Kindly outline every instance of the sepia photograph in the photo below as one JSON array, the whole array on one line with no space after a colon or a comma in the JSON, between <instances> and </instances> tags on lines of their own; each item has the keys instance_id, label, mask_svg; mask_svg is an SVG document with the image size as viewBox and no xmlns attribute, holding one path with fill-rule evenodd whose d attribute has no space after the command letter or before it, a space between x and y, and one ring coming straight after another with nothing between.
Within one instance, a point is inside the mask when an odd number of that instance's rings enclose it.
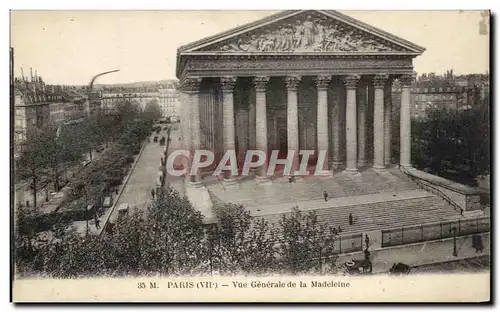
<instances>
[{"instance_id":1,"label":"sepia photograph","mask_svg":"<svg viewBox=\"0 0 500 312\"><path fill-rule=\"evenodd\" d=\"M12 301L17 302L106 302L113 301L200 302L490 302L491 233L490 194L491 167L490 116L490 10L409 11L268 10L10 10L11 247Z\"/></svg>"}]
</instances>

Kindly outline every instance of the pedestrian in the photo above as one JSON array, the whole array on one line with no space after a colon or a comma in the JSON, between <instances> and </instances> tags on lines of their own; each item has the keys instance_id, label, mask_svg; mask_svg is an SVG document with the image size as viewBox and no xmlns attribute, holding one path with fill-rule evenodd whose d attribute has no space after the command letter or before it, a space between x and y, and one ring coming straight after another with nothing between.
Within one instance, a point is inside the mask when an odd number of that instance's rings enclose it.
<instances>
[{"instance_id":1,"label":"pedestrian","mask_svg":"<svg viewBox=\"0 0 500 312\"><path fill-rule=\"evenodd\" d=\"M364 254L365 260L369 260L370 256L370 250L369 252L368 248L364 250Z\"/></svg>"},{"instance_id":2,"label":"pedestrian","mask_svg":"<svg viewBox=\"0 0 500 312\"><path fill-rule=\"evenodd\" d=\"M100 229L100 220L98 219L96 219L95 222L96 229Z\"/></svg>"},{"instance_id":3,"label":"pedestrian","mask_svg":"<svg viewBox=\"0 0 500 312\"><path fill-rule=\"evenodd\" d=\"M349 225L353 225L353 216L351 212L349 215Z\"/></svg>"},{"instance_id":4,"label":"pedestrian","mask_svg":"<svg viewBox=\"0 0 500 312\"><path fill-rule=\"evenodd\" d=\"M338 229L334 228L332 230L334 236L338 235L337 230Z\"/></svg>"},{"instance_id":5,"label":"pedestrian","mask_svg":"<svg viewBox=\"0 0 500 312\"><path fill-rule=\"evenodd\" d=\"M326 191L326 189L323 193L324 199L326 203L328 200L328 195Z\"/></svg>"},{"instance_id":6,"label":"pedestrian","mask_svg":"<svg viewBox=\"0 0 500 312\"><path fill-rule=\"evenodd\" d=\"M151 193L153 201L155 198L155 190L153 189L151 189Z\"/></svg>"},{"instance_id":7,"label":"pedestrian","mask_svg":"<svg viewBox=\"0 0 500 312\"><path fill-rule=\"evenodd\" d=\"M460 212L461 216L465 216L463 214L464 210L461 208L460 207Z\"/></svg>"},{"instance_id":8,"label":"pedestrian","mask_svg":"<svg viewBox=\"0 0 500 312\"><path fill-rule=\"evenodd\" d=\"M369 242L370 242L369 238L367 234L365 234L365 239L366 249L370 248L369 247Z\"/></svg>"},{"instance_id":9,"label":"pedestrian","mask_svg":"<svg viewBox=\"0 0 500 312\"><path fill-rule=\"evenodd\" d=\"M338 233L341 233L342 231L341 227L339 225L338 229Z\"/></svg>"}]
</instances>

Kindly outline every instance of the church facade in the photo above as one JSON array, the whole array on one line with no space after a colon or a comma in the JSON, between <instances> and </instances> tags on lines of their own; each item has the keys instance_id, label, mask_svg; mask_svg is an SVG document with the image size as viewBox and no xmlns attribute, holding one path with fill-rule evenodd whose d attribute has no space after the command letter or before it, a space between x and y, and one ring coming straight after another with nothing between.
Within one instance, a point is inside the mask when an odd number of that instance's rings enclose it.
<instances>
[{"instance_id":1,"label":"church facade","mask_svg":"<svg viewBox=\"0 0 500 312\"><path fill-rule=\"evenodd\" d=\"M410 86L413 79L413 59L424 52L424 48L335 11L310 10L306 11L285 11L178 48L177 75L180 81L181 107L181 135L185 149L205 149L214 151L216 158L227 150L236 150L238 156L244 155L246 150L255 149L264 151L279 150L285 154L289 151L309 150L326 151L327 159L322 166L324 170L343 170L354 173L368 165L382 171L397 158L402 166L411 167ZM392 81L399 80L401 88L401 101L392 104ZM265 170L258 170L257 175L264 175ZM298 161L294 161L293 169L297 169ZM199 181L201 177L194 177L192 181Z\"/></svg>"}]
</instances>

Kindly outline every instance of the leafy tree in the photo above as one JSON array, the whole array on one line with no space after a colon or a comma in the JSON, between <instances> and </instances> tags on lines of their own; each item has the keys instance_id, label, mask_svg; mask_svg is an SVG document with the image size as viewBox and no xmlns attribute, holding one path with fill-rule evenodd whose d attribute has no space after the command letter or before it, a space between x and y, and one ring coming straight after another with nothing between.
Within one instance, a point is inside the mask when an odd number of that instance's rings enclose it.
<instances>
[{"instance_id":1,"label":"leafy tree","mask_svg":"<svg viewBox=\"0 0 500 312\"><path fill-rule=\"evenodd\" d=\"M138 117L140 113L140 109L139 106L129 101L125 101L117 103L116 108L116 117L119 123L123 123L128 121L133 120Z\"/></svg>"},{"instance_id":2,"label":"leafy tree","mask_svg":"<svg viewBox=\"0 0 500 312\"><path fill-rule=\"evenodd\" d=\"M160 119L162 115L161 110L158 104L157 100L151 100L145 107L143 111L143 115L145 119L153 121Z\"/></svg>"},{"instance_id":3,"label":"leafy tree","mask_svg":"<svg viewBox=\"0 0 500 312\"><path fill-rule=\"evenodd\" d=\"M49 166L51 157L50 153L52 149L54 138L52 134L44 129L36 128L28 131L27 138L21 145L19 157L16 162L15 171L16 180L19 182L27 181L28 182L33 193L34 202L32 207L37 208L37 193L47 185L47 181L45 178L46 170Z\"/></svg>"},{"instance_id":4,"label":"leafy tree","mask_svg":"<svg viewBox=\"0 0 500 312\"><path fill-rule=\"evenodd\" d=\"M244 272L247 273L265 273L274 267L275 261L275 241L271 239L272 233L266 222L261 219L253 219L248 210L245 210L242 205L227 204L217 208L218 228L217 237L218 243L214 247L214 252L221 271L225 273L232 274Z\"/></svg>"},{"instance_id":5,"label":"leafy tree","mask_svg":"<svg viewBox=\"0 0 500 312\"><path fill-rule=\"evenodd\" d=\"M147 240L152 243L145 245L149 248L145 251L145 259L143 262L143 270L147 272L157 272L160 264L160 272L168 274L191 274L199 272L207 272L209 268L208 261L206 227L203 222L203 215L193 207L187 198L181 198L177 191L168 187L157 193L157 198L149 208L147 218L148 231Z\"/></svg>"},{"instance_id":6,"label":"leafy tree","mask_svg":"<svg viewBox=\"0 0 500 312\"><path fill-rule=\"evenodd\" d=\"M54 189L57 193L61 188L60 183L60 177L82 160L84 151L81 145L75 142L80 142L80 132L78 131L76 126L67 127L62 131L59 132L59 136L56 135L56 129L55 125L49 125L46 129L54 138L47 143L49 143L45 152L49 162L47 176L54 184Z\"/></svg>"},{"instance_id":7,"label":"leafy tree","mask_svg":"<svg viewBox=\"0 0 500 312\"><path fill-rule=\"evenodd\" d=\"M289 271L294 274L303 273L309 273L313 270L322 273L325 262L332 266L336 260L334 246L334 242L336 238L333 229L328 229L325 224L319 222L318 218L315 211L304 214L295 206L289 216L283 215L280 225L280 235L281 239L280 246L280 251L282 270Z\"/></svg>"},{"instance_id":8,"label":"leafy tree","mask_svg":"<svg viewBox=\"0 0 500 312\"><path fill-rule=\"evenodd\" d=\"M475 185L477 176L490 173L489 128L489 108L485 105L466 110L440 110L432 109L427 112L427 119L413 120L412 127L413 144L412 149L412 160L418 168L429 171L434 174L449 178L461 183Z\"/></svg>"}]
</instances>

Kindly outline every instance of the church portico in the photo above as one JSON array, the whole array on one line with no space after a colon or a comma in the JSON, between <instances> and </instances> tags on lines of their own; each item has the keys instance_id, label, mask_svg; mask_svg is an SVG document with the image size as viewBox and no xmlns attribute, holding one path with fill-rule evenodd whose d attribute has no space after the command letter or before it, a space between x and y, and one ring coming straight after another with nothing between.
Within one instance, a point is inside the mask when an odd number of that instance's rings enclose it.
<instances>
[{"instance_id":1,"label":"church portico","mask_svg":"<svg viewBox=\"0 0 500 312\"><path fill-rule=\"evenodd\" d=\"M179 48L177 73L181 82L183 121L183 141L190 150L205 148L214 152L216 164L227 151L234 151L238 160L238 169L241 173L247 150L257 149L269 157L276 150L279 159L285 159L293 153L290 171L283 174L292 175L299 169L301 162L300 151L309 150L315 151L309 163L326 174L341 170L348 173L357 173L359 169L368 165L379 171L384 170L392 161L392 141L394 135L401 135L401 165L410 166L410 144L409 88L403 90L413 77L412 59L423 52L423 48L354 20L334 11L287 11L269 18ZM403 88L401 103L391 103L390 90L393 79L402 81ZM255 170L255 179L259 182L269 181L267 160ZM400 132L392 131L392 125L394 106L400 106ZM227 170L224 175L225 183L234 183L238 177Z\"/></svg>"}]
</instances>

